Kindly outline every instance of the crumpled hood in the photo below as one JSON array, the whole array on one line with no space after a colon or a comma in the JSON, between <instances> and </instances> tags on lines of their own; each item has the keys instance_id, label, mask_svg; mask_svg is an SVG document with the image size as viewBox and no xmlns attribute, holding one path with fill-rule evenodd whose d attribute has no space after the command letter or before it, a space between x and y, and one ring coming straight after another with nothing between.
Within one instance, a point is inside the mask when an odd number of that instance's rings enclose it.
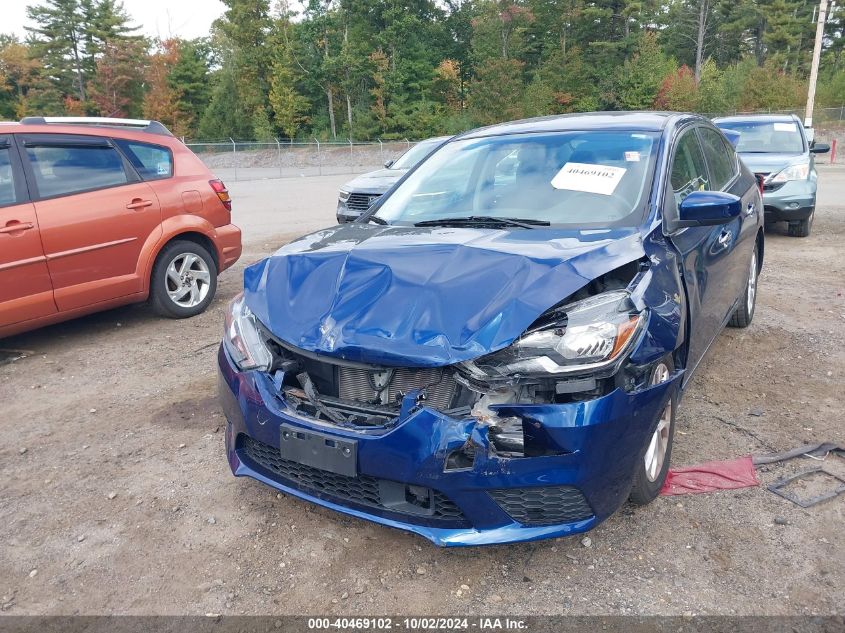
<instances>
[{"instance_id":1,"label":"crumpled hood","mask_svg":"<svg viewBox=\"0 0 845 633\"><path fill-rule=\"evenodd\" d=\"M384 193L404 175L407 170L399 169L380 169L357 177L343 185L343 189L350 192L377 193Z\"/></svg>"},{"instance_id":2,"label":"crumpled hood","mask_svg":"<svg viewBox=\"0 0 845 633\"><path fill-rule=\"evenodd\" d=\"M547 229L515 230L433 227L397 227L352 223L316 232L284 246L274 255L245 269L244 280L246 303L261 322L278 338L300 349L348 360L374 364L415 367L442 366L475 358L510 345L539 316L596 277L644 255L638 228L591 231Z\"/></svg>"},{"instance_id":3,"label":"crumpled hood","mask_svg":"<svg viewBox=\"0 0 845 633\"><path fill-rule=\"evenodd\" d=\"M752 172L759 173L776 173L793 163L805 159L803 155L799 154L765 153L740 153L740 157Z\"/></svg>"}]
</instances>

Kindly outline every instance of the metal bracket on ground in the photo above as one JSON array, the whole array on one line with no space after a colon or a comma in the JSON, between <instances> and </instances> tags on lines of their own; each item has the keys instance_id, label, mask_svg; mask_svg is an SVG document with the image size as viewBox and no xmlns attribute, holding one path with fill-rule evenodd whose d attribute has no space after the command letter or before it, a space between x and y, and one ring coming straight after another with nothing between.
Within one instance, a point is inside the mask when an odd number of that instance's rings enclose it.
<instances>
[{"instance_id":1,"label":"metal bracket on ground","mask_svg":"<svg viewBox=\"0 0 845 633\"><path fill-rule=\"evenodd\" d=\"M833 473L821 467L806 470L779 480L767 486L768 490L804 508L808 508L823 502L834 498L845 493L845 480ZM802 479L818 473L824 475L834 480L840 484L837 488L817 496L806 498L802 498L795 494L784 489L791 483L797 480Z\"/></svg>"}]
</instances>

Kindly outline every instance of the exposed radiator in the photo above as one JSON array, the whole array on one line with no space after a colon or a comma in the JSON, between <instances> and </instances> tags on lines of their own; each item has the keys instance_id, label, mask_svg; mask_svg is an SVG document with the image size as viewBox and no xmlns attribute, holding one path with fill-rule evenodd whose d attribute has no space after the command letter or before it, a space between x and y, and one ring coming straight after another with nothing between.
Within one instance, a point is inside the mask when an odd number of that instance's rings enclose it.
<instances>
[{"instance_id":1,"label":"exposed radiator","mask_svg":"<svg viewBox=\"0 0 845 633\"><path fill-rule=\"evenodd\" d=\"M420 369L400 368L377 372L356 368L339 367L339 398L344 399L385 404L397 404L399 396L413 389L426 389L427 403L437 408L446 409L451 407L457 385L451 372L438 368L424 368Z\"/></svg>"}]
</instances>

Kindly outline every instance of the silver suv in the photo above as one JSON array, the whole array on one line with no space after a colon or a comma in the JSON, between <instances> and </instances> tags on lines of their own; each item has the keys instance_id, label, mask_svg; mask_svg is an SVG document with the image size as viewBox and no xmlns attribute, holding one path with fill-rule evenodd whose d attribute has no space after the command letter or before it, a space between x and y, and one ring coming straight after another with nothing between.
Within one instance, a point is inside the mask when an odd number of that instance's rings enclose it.
<instances>
[{"instance_id":1,"label":"silver suv","mask_svg":"<svg viewBox=\"0 0 845 633\"><path fill-rule=\"evenodd\" d=\"M722 130L739 134L736 149L742 159L753 172L763 177L763 195L766 223L787 221L789 235L803 238L810 234L816 202L817 176L814 161L814 154L827 153L830 149L830 145L813 142L810 129L806 131L797 115L742 115L713 119L714 123Z\"/></svg>"}]
</instances>

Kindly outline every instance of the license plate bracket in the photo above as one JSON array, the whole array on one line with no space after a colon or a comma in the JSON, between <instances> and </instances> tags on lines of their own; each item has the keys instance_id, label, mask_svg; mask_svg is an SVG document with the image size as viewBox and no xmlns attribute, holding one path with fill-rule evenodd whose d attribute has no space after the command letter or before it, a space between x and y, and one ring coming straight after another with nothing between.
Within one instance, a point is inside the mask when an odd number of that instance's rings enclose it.
<instances>
[{"instance_id":1,"label":"license plate bracket","mask_svg":"<svg viewBox=\"0 0 845 633\"><path fill-rule=\"evenodd\" d=\"M335 436L315 431L307 430L287 424L282 424L280 431L280 453L282 458L291 461L322 470L349 477L357 477L357 441L339 438Z\"/></svg>"}]
</instances>

